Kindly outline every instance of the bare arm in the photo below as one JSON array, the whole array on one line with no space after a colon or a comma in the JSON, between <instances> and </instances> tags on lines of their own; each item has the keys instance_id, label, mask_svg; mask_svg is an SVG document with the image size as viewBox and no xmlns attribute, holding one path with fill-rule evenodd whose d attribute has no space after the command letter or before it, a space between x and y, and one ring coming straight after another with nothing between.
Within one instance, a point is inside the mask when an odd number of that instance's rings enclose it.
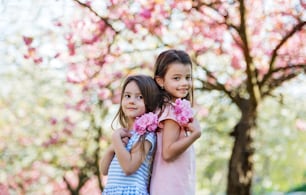
<instances>
[{"instance_id":1,"label":"bare arm","mask_svg":"<svg viewBox=\"0 0 306 195\"><path fill-rule=\"evenodd\" d=\"M109 167L112 161L115 154L115 152L113 144L111 144L106 150L104 154L100 163L100 170L103 176L104 175L108 175L108 173ZM129 140L130 135L129 132L124 129L120 129L121 132L120 135L121 142L123 143L124 147L126 146Z\"/></svg>"},{"instance_id":2,"label":"bare arm","mask_svg":"<svg viewBox=\"0 0 306 195\"><path fill-rule=\"evenodd\" d=\"M106 150L102 158L101 162L100 166L101 164L101 171L102 175L108 175L108 173L109 167L113 158L115 153L114 150L112 143Z\"/></svg>"},{"instance_id":3,"label":"bare arm","mask_svg":"<svg viewBox=\"0 0 306 195\"><path fill-rule=\"evenodd\" d=\"M144 143L145 154L142 154L141 146L140 144L136 144L132 149L130 152L126 150L120 138L120 132L118 131L114 133L112 138L115 152L122 170L124 171L126 175L129 175L135 172L140 166L144 159L143 160L143 155L145 155L146 156L151 146L150 142L146 140Z\"/></svg>"},{"instance_id":4,"label":"bare arm","mask_svg":"<svg viewBox=\"0 0 306 195\"><path fill-rule=\"evenodd\" d=\"M185 151L186 151L189 146L193 144L193 142L197 140L201 135L200 127L198 121L194 120L193 122L188 124L187 127L190 134L189 136L182 136L181 133L180 127L177 122L176 122L172 120L166 120L162 123L164 123L164 128L162 132L163 136L162 143L163 144L162 149L162 156L165 161L171 161L178 157L180 155Z\"/></svg>"}]
</instances>

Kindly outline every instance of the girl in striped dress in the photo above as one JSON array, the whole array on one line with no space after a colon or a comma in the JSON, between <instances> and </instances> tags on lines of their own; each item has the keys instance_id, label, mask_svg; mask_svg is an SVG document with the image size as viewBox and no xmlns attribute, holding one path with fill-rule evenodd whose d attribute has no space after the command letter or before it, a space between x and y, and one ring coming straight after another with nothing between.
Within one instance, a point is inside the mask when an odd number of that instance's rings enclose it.
<instances>
[{"instance_id":1,"label":"girl in striped dress","mask_svg":"<svg viewBox=\"0 0 306 195\"><path fill-rule=\"evenodd\" d=\"M106 185L101 195L148 195L148 189L152 160L156 145L156 136L155 131L157 127L157 115L153 113L157 107L159 90L155 82L150 76L140 75L136 75L134 76L130 76L124 81L121 97L120 106L115 118L119 118L119 122L122 127L113 132L111 145L106 150L101 162L101 170L103 175L107 175L107 180Z\"/></svg>"}]
</instances>

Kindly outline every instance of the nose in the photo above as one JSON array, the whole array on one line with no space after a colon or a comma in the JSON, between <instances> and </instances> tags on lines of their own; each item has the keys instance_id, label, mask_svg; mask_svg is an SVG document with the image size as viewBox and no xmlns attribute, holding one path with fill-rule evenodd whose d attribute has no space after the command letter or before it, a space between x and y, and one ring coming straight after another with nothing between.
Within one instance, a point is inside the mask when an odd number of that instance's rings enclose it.
<instances>
[{"instance_id":1,"label":"nose","mask_svg":"<svg viewBox=\"0 0 306 195\"><path fill-rule=\"evenodd\" d=\"M190 84L190 80L189 80L186 78L182 80L182 85L189 85Z\"/></svg>"},{"instance_id":2,"label":"nose","mask_svg":"<svg viewBox=\"0 0 306 195\"><path fill-rule=\"evenodd\" d=\"M129 104L135 104L135 97L130 97L128 101Z\"/></svg>"}]
</instances>

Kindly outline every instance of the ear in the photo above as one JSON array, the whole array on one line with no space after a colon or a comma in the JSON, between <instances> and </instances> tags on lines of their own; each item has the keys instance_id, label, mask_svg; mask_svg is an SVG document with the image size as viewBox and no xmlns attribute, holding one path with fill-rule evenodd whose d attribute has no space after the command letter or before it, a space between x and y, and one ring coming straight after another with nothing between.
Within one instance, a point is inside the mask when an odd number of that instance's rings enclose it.
<instances>
[{"instance_id":1,"label":"ear","mask_svg":"<svg viewBox=\"0 0 306 195\"><path fill-rule=\"evenodd\" d=\"M155 77L155 80L160 87L163 88L164 88L164 80L160 77Z\"/></svg>"}]
</instances>

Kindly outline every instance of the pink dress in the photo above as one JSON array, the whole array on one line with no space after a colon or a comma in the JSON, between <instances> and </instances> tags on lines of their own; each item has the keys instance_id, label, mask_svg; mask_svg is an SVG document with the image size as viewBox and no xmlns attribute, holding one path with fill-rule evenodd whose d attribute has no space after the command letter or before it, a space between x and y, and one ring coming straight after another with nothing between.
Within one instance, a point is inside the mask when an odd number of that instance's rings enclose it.
<instances>
[{"instance_id":1,"label":"pink dress","mask_svg":"<svg viewBox=\"0 0 306 195\"><path fill-rule=\"evenodd\" d=\"M160 129L157 135L157 146L156 153L154 158L152 174L151 178L150 191L150 195L194 195L195 193L196 176L195 175L195 154L194 149L192 145L183 153L173 161L169 162L164 161L162 157L162 137L163 125L161 122L166 119L171 119L176 121L173 107L169 105L165 109L159 119L159 125ZM185 130L181 127L181 137L185 136Z\"/></svg>"}]
</instances>

